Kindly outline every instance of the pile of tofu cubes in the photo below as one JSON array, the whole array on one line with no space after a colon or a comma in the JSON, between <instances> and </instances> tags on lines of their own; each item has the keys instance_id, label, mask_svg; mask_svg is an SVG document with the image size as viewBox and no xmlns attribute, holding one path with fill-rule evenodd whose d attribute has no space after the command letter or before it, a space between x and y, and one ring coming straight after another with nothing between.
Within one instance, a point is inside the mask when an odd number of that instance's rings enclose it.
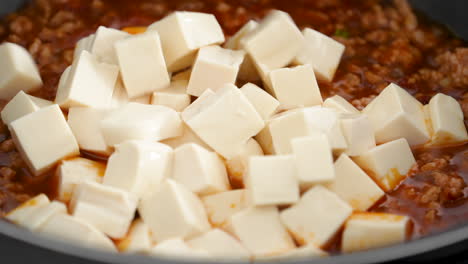
<instances>
[{"instance_id":1,"label":"pile of tofu cubes","mask_svg":"<svg viewBox=\"0 0 468 264\"><path fill-rule=\"evenodd\" d=\"M0 98L10 100L1 113L2 120L8 126L17 147L35 176L55 168L60 179L59 196L53 202L42 193L6 215L8 220L31 230L88 247L120 252L177 257L252 260L270 260L288 257L309 257L326 256L326 246L342 230L341 251L350 252L383 246L404 241L410 221L407 216L367 212L386 193L396 188L416 163L410 147L423 145L427 147L466 142L468 138L460 105L451 97L438 93L425 107L397 84L391 84L363 110L359 111L343 98L337 95L323 101L316 79L331 81L344 51L344 45L312 29L306 28L301 32L287 13L273 10L260 22L251 21L226 42L222 29L213 15L193 12L176 12L149 26L144 33L138 34L103 27L77 43L74 62L62 75L54 103L26 94L39 88L42 82L33 60L26 50L8 42L0 46ZM81 150L108 158L107 164L80 157ZM237 88L238 80L248 84ZM263 89L252 82L263 83Z\"/></svg>"}]
</instances>

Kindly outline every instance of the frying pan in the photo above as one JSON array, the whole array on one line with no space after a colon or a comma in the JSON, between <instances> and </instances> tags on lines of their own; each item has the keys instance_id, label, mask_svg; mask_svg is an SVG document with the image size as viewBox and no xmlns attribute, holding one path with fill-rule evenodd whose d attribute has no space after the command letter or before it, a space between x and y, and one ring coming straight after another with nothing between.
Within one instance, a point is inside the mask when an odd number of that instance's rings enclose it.
<instances>
[{"instance_id":1,"label":"frying pan","mask_svg":"<svg viewBox=\"0 0 468 264\"><path fill-rule=\"evenodd\" d=\"M0 259L2 263L56 263L79 264L87 263L92 264L158 264L209 263L208 261L198 262L191 260L181 260L117 254L108 253L72 245L41 236L0 220ZM284 261L282 262L294 264L341 264L358 263L362 264L395 261L399 263L415 263L435 260L462 252L468 249L468 224L452 228L444 232L393 246L369 251L337 256L321 259L297 259ZM417 8L437 20L446 25L463 38L468 39L468 34L463 11L468 11L468 1L462 0L445 1L441 0L413 0L412 4ZM0 17L16 10L28 0L0 0ZM240 264L243 262L224 262L227 263Z\"/></svg>"}]
</instances>

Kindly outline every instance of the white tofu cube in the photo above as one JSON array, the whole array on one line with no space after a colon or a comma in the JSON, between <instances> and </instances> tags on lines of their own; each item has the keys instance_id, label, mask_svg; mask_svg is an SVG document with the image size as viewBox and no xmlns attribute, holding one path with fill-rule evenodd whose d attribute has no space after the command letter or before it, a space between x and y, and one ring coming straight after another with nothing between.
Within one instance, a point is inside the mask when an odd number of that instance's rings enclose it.
<instances>
[{"instance_id":1,"label":"white tofu cube","mask_svg":"<svg viewBox=\"0 0 468 264\"><path fill-rule=\"evenodd\" d=\"M240 151L243 144L253 136L257 134L264 126L264 121L249 101L236 86L229 84L218 90L215 94L196 104L195 103L190 106L182 113L182 117L186 124L204 141L217 152L224 157L228 159L233 157Z\"/></svg>"},{"instance_id":2,"label":"white tofu cube","mask_svg":"<svg viewBox=\"0 0 468 264\"><path fill-rule=\"evenodd\" d=\"M123 238L126 234L134 217L137 205L137 199L129 193L113 187L87 181L77 186L73 194L70 204L70 209L73 216L89 223L105 234L115 239Z\"/></svg>"},{"instance_id":3,"label":"white tofu cube","mask_svg":"<svg viewBox=\"0 0 468 264\"><path fill-rule=\"evenodd\" d=\"M221 227L225 226L230 217L236 213L241 211L249 206L247 199L246 193L244 189L239 189L215 194L204 196L201 198L204 205L211 224L215 227Z\"/></svg>"},{"instance_id":4,"label":"white tofu cube","mask_svg":"<svg viewBox=\"0 0 468 264\"><path fill-rule=\"evenodd\" d=\"M108 161L107 166L103 180L104 185L112 186L131 193L140 198L146 194L154 191L162 180L170 176L173 163L173 151L171 147L157 142L149 141L130 140L117 145L115 151L110 157Z\"/></svg>"},{"instance_id":5,"label":"white tofu cube","mask_svg":"<svg viewBox=\"0 0 468 264\"><path fill-rule=\"evenodd\" d=\"M274 114L278 108L280 104L275 98L259 87L251 83L247 83L240 89L257 111L264 120L266 120Z\"/></svg>"},{"instance_id":6,"label":"white tofu cube","mask_svg":"<svg viewBox=\"0 0 468 264\"><path fill-rule=\"evenodd\" d=\"M57 168L56 174L58 175L59 179L58 195L58 199L65 203L69 202L76 187L77 186L86 181L90 181L98 183L101 183L105 172L106 166L105 164L87 159L79 157L67 160L63 160Z\"/></svg>"},{"instance_id":7,"label":"white tofu cube","mask_svg":"<svg viewBox=\"0 0 468 264\"><path fill-rule=\"evenodd\" d=\"M326 257L330 255L325 251L311 244L309 244L294 249L280 255L271 256L263 257L255 260L266 261L273 261L297 259L316 258Z\"/></svg>"},{"instance_id":8,"label":"white tofu cube","mask_svg":"<svg viewBox=\"0 0 468 264\"><path fill-rule=\"evenodd\" d=\"M403 138L396 140L378 146L357 157L353 160L362 168L369 173L369 177L370 175L384 191L388 192L396 188L399 184L402 181L406 178L407 174L416 162L407 140Z\"/></svg>"},{"instance_id":9,"label":"white tofu cube","mask_svg":"<svg viewBox=\"0 0 468 264\"><path fill-rule=\"evenodd\" d=\"M261 147L255 139L251 138L243 146L241 151L232 158L225 161L226 168L228 173L231 184L235 187L240 187L244 186L244 175L246 174L247 166L248 161L251 156L262 156L264 155L263 151Z\"/></svg>"},{"instance_id":10,"label":"white tofu cube","mask_svg":"<svg viewBox=\"0 0 468 264\"><path fill-rule=\"evenodd\" d=\"M361 211L366 211L378 201L385 194L379 186L357 165L345 154L342 154L335 163L335 179L330 183L326 185L327 188L336 194L350 205L354 210Z\"/></svg>"},{"instance_id":11,"label":"white tofu cube","mask_svg":"<svg viewBox=\"0 0 468 264\"><path fill-rule=\"evenodd\" d=\"M294 61L297 64L311 64L313 67L317 78L323 80L331 82L337 69L345 49L345 46L337 41L317 31L310 28L306 28L302 31L305 41Z\"/></svg>"},{"instance_id":12,"label":"white tofu cube","mask_svg":"<svg viewBox=\"0 0 468 264\"><path fill-rule=\"evenodd\" d=\"M205 233L186 242L191 247L197 250L201 250L207 252L211 256L216 259L227 259L248 260L250 256L250 252L236 239L230 235L223 231L219 229L213 229Z\"/></svg>"},{"instance_id":13,"label":"white tofu cube","mask_svg":"<svg viewBox=\"0 0 468 264\"><path fill-rule=\"evenodd\" d=\"M126 32L119 30L102 26L101 25L93 35L92 39L88 40L89 49L86 50L96 56L100 61L104 62L117 65L118 63L115 49L114 48L114 44L118 41L122 40L129 37L131 35Z\"/></svg>"},{"instance_id":14,"label":"white tofu cube","mask_svg":"<svg viewBox=\"0 0 468 264\"><path fill-rule=\"evenodd\" d=\"M189 106L191 102L191 96L186 93L187 89L188 81L184 80L177 81L172 81L169 87L158 91L153 93L152 97L151 104L156 105L162 105L173 109L178 112L182 112L185 108Z\"/></svg>"},{"instance_id":15,"label":"white tofu cube","mask_svg":"<svg viewBox=\"0 0 468 264\"><path fill-rule=\"evenodd\" d=\"M320 132L306 137L292 139L291 143L297 171L297 177L299 181L300 190L304 191L319 183L325 183L334 180L335 174L333 163L333 156L331 147L327 136L323 133Z\"/></svg>"},{"instance_id":16,"label":"white tofu cube","mask_svg":"<svg viewBox=\"0 0 468 264\"><path fill-rule=\"evenodd\" d=\"M4 124L8 125L12 122L26 115L36 111L44 107L52 105L53 103L47 100L46 100L29 95L21 91L11 99L5 106L1 112L1 117Z\"/></svg>"},{"instance_id":17,"label":"white tofu cube","mask_svg":"<svg viewBox=\"0 0 468 264\"><path fill-rule=\"evenodd\" d=\"M218 46L208 46L200 49L199 51L193 67L187 89L187 93L194 96L200 96L205 90L209 88L216 92L217 89L228 83L235 84L240 66L244 58L245 53L242 51L235 51L222 48Z\"/></svg>"},{"instance_id":18,"label":"white tofu cube","mask_svg":"<svg viewBox=\"0 0 468 264\"><path fill-rule=\"evenodd\" d=\"M25 48L16 44L7 42L0 45L0 68L2 69L0 72L0 99L5 100L9 100L15 96L20 91L30 92L39 88L43 83L39 72L33 58Z\"/></svg>"},{"instance_id":19,"label":"white tofu cube","mask_svg":"<svg viewBox=\"0 0 468 264\"><path fill-rule=\"evenodd\" d=\"M13 223L18 225L22 225L28 221L29 219L33 217L36 212L50 204L50 200L48 198L45 194L40 194L36 196L23 203L7 214L6 214L5 218Z\"/></svg>"},{"instance_id":20,"label":"white tofu cube","mask_svg":"<svg viewBox=\"0 0 468 264\"><path fill-rule=\"evenodd\" d=\"M70 128L67 123L63 114L58 105L52 105L43 108L18 119L10 124L9 128L16 145L19 151L22 155L33 174L38 175L44 172L52 167L61 160L79 155L79 148L75 138Z\"/></svg>"},{"instance_id":21,"label":"white tofu cube","mask_svg":"<svg viewBox=\"0 0 468 264\"><path fill-rule=\"evenodd\" d=\"M401 138L406 138L411 146L423 144L427 142L430 138L428 130L426 126L423 110L423 105L402 88L397 85L392 83L379 94L365 109L361 112L368 116L374 128L375 137L378 144L387 142Z\"/></svg>"},{"instance_id":22,"label":"white tofu cube","mask_svg":"<svg viewBox=\"0 0 468 264\"><path fill-rule=\"evenodd\" d=\"M355 108L352 104L342 97L338 95L334 95L334 96L327 98L323 103L323 107L333 109L341 113L346 114L358 114L361 112Z\"/></svg>"},{"instance_id":23,"label":"white tofu cube","mask_svg":"<svg viewBox=\"0 0 468 264\"><path fill-rule=\"evenodd\" d=\"M205 148L206 149L212 151L213 149L206 144L202 139L193 132L193 130L184 123L183 122L182 129L182 135L177 137L166 139L161 141L161 143L163 143L175 149L176 148L185 144L193 143Z\"/></svg>"},{"instance_id":24,"label":"white tofu cube","mask_svg":"<svg viewBox=\"0 0 468 264\"><path fill-rule=\"evenodd\" d=\"M76 43L74 53L74 60L76 60L80 55L82 51L86 51L91 53L92 46L96 35L95 34L91 34L87 36L82 38Z\"/></svg>"},{"instance_id":25,"label":"white tofu cube","mask_svg":"<svg viewBox=\"0 0 468 264\"><path fill-rule=\"evenodd\" d=\"M295 245L292 239L281 222L279 212L276 207L251 207L235 214L231 217L226 227L229 233L233 235L256 257L279 255L294 249Z\"/></svg>"},{"instance_id":26,"label":"white tofu cube","mask_svg":"<svg viewBox=\"0 0 468 264\"><path fill-rule=\"evenodd\" d=\"M149 254L153 256L163 257L178 258L194 260L193 259L201 258L205 259L210 256L207 252L200 250L195 249L189 246L184 240L179 238L170 239L163 241L152 248Z\"/></svg>"},{"instance_id":27,"label":"white tofu cube","mask_svg":"<svg viewBox=\"0 0 468 264\"><path fill-rule=\"evenodd\" d=\"M83 107L70 107L68 114L68 123L81 149L101 155L108 156L112 150L105 140L101 128L101 121L109 116L112 111L108 109Z\"/></svg>"},{"instance_id":28,"label":"white tofu cube","mask_svg":"<svg viewBox=\"0 0 468 264\"><path fill-rule=\"evenodd\" d=\"M452 97L439 93L432 98L427 106L430 119L429 122L431 129L431 145L440 145L457 143L467 141L468 137L467 130L464 123L463 111L461 108L459 103Z\"/></svg>"},{"instance_id":29,"label":"white tofu cube","mask_svg":"<svg viewBox=\"0 0 468 264\"><path fill-rule=\"evenodd\" d=\"M178 71L190 66L195 59L197 50L205 46L223 43L225 39L222 29L214 15L194 12L175 12L170 15L154 23L148 27L148 31L157 31L160 35L166 61L169 71L174 72Z\"/></svg>"},{"instance_id":30,"label":"white tofu cube","mask_svg":"<svg viewBox=\"0 0 468 264\"><path fill-rule=\"evenodd\" d=\"M153 242L151 236L151 232L148 226L140 219L136 219L133 223L129 230L128 235L122 240L117 243L117 247L120 252L129 253L141 253L145 254L149 253L153 246Z\"/></svg>"},{"instance_id":31,"label":"white tofu cube","mask_svg":"<svg viewBox=\"0 0 468 264\"><path fill-rule=\"evenodd\" d=\"M152 94L149 94L138 97L131 99L129 98L125 87L121 78L120 76L117 80L111 101L110 108L118 108L124 106L130 102L132 102L144 104L150 104L152 96Z\"/></svg>"},{"instance_id":32,"label":"white tofu cube","mask_svg":"<svg viewBox=\"0 0 468 264\"><path fill-rule=\"evenodd\" d=\"M114 111L101 121L101 127L102 133L106 142L109 146L114 146L128 140L150 140L157 141L169 138L180 136L183 131L182 122L178 113L172 109L164 106L148 105L132 102Z\"/></svg>"},{"instance_id":33,"label":"white tofu cube","mask_svg":"<svg viewBox=\"0 0 468 264\"><path fill-rule=\"evenodd\" d=\"M167 87L170 83L170 78L166 66L160 40L158 33L154 31L132 36L126 39L118 41L114 45L121 72L123 82L126 88L129 98L136 98Z\"/></svg>"},{"instance_id":34,"label":"white tofu cube","mask_svg":"<svg viewBox=\"0 0 468 264\"><path fill-rule=\"evenodd\" d=\"M208 231L210 227L205 210L202 203L198 197L184 186L170 179L168 179L161 184L152 194L145 197L141 200L139 207L139 213L142 218L149 226L152 232L153 238L158 243L168 239L179 238L188 239Z\"/></svg>"},{"instance_id":35,"label":"white tofu cube","mask_svg":"<svg viewBox=\"0 0 468 264\"><path fill-rule=\"evenodd\" d=\"M367 116L359 114L357 115L351 114L351 116L346 116L341 119L341 128L344 136L347 142L348 147L345 152L347 154L350 156L358 156L364 153L370 149L376 146L373 128L371 123Z\"/></svg>"},{"instance_id":36,"label":"white tofu cube","mask_svg":"<svg viewBox=\"0 0 468 264\"><path fill-rule=\"evenodd\" d=\"M348 252L361 251L390 245L404 242L407 236L407 231L409 222L409 218L405 216L382 213L357 213L352 215L346 223L342 238L341 247L343 252Z\"/></svg>"},{"instance_id":37,"label":"white tofu cube","mask_svg":"<svg viewBox=\"0 0 468 264\"><path fill-rule=\"evenodd\" d=\"M336 233L341 227L346 220L352 213L352 209L347 203L342 200L334 193L319 185L311 189L304 194L299 202L291 207L281 212L281 220L299 245L312 244L320 248L327 243Z\"/></svg>"},{"instance_id":38,"label":"white tofu cube","mask_svg":"<svg viewBox=\"0 0 468 264\"><path fill-rule=\"evenodd\" d=\"M177 81L187 81L187 83L190 79L191 74L192 70L190 67L189 69L185 70L182 71L172 75L171 78L171 80L172 82Z\"/></svg>"}]
</instances>

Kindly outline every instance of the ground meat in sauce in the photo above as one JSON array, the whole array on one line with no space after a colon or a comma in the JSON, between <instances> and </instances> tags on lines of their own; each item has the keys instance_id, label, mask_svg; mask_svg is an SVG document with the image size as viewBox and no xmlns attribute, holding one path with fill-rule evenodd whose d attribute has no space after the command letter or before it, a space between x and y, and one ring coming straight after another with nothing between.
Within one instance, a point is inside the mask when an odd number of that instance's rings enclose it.
<instances>
[{"instance_id":1,"label":"ground meat in sauce","mask_svg":"<svg viewBox=\"0 0 468 264\"><path fill-rule=\"evenodd\" d=\"M391 82L401 85L424 104L437 92L447 93L460 101L466 118L468 114L468 49L466 43L451 36L445 29L415 15L405 0L388 1L346 0L285 1L281 0L210 0L202 1L192 0L162 1L136 0L130 5L123 0L36 0L19 12L8 16L0 25L0 41L15 42L27 48L38 63L45 85L36 95L49 99L54 99L57 84L61 73L72 61L74 45L78 39L91 33L100 25L118 28L129 26L145 26L175 10L187 10L214 13L228 36L233 34L248 20L261 18L272 8L281 9L290 13L300 27L311 27L331 36L346 45L346 51L332 83L319 83L324 98L338 93L353 103L357 108L362 109L384 88ZM415 225L413 237L429 234L468 220L468 192L466 186L468 178L468 144L436 149L415 149L417 164L404 182L371 210L376 211L399 213L410 215ZM44 192L53 197L56 192L57 179L52 172L40 177L32 177L25 168L24 164L14 146L4 125L0 123L0 216L35 194Z\"/></svg>"}]
</instances>

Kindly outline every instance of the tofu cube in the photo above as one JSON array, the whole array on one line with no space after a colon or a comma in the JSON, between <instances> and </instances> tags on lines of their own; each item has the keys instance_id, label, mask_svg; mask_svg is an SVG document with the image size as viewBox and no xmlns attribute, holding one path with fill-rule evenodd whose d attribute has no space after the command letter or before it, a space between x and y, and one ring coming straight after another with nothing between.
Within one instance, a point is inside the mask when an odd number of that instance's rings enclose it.
<instances>
[{"instance_id":1,"label":"tofu cube","mask_svg":"<svg viewBox=\"0 0 468 264\"><path fill-rule=\"evenodd\" d=\"M75 138L70 128L67 123L63 114L58 105L51 105L29 114L14 121L10 124L9 128L15 143L19 151L25 160L32 173L35 175L41 174L51 168L61 160L79 155L79 148Z\"/></svg>"},{"instance_id":2,"label":"tofu cube","mask_svg":"<svg viewBox=\"0 0 468 264\"><path fill-rule=\"evenodd\" d=\"M335 179L326 185L327 188L336 194L343 200L347 202L354 210L361 211L366 211L385 195L385 194L382 190L368 175L345 154L342 154L335 163Z\"/></svg>"},{"instance_id":3,"label":"tofu cube","mask_svg":"<svg viewBox=\"0 0 468 264\"><path fill-rule=\"evenodd\" d=\"M250 252L236 239L230 235L223 231L219 229L213 229L205 233L204 234L187 241L187 244L191 247L197 250L201 250L206 252L214 258L219 259L227 259L248 260L250 256Z\"/></svg>"},{"instance_id":4,"label":"tofu cube","mask_svg":"<svg viewBox=\"0 0 468 264\"><path fill-rule=\"evenodd\" d=\"M276 111L280 104L275 98L259 87L251 83L247 83L240 89L245 96L255 108L262 118L265 120L269 119Z\"/></svg>"},{"instance_id":5,"label":"tofu cube","mask_svg":"<svg viewBox=\"0 0 468 264\"><path fill-rule=\"evenodd\" d=\"M367 116L359 114L357 115L351 114L351 116L343 117L341 120L341 128L344 136L346 140L348 146L345 152L347 154L350 156L358 156L364 153L370 149L376 146L373 128L371 123Z\"/></svg>"},{"instance_id":6,"label":"tofu cube","mask_svg":"<svg viewBox=\"0 0 468 264\"><path fill-rule=\"evenodd\" d=\"M193 193L183 185L169 179L162 183L153 193L144 197L141 201L139 207L139 213L142 218L150 227L154 240L159 243L165 240L174 238L189 239L210 230L210 225L207 218L206 212L200 199Z\"/></svg>"},{"instance_id":7,"label":"tofu cube","mask_svg":"<svg viewBox=\"0 0 468 264\"><path fill-rule=\"evenodd\" d=\"M261 147L255 139L251 138L247 142L242 148L242 150L231 159L225 160L225 164L231 184L235 187L240 187L244 186L244 175L246 174L248 161L251 156L262 156L264 155L263 151Z\"/></svg>"},{"instance_id":8,"label":"tofu cube","mask_svg":"<svg viewBox=\"0 0 468 264\"><path fill-rule=\"evenodd\" d=\"M326 81L331 82L337 69L345 49L345 46L337 41L317 31L310 28L305 28L302 32L305 40L304 43L296 57L293 63L301 65L308 64L313 66L317 78Z\"/></svg>"},{"instance_id":9,"label":"tofu cube","mask_svg":"<svg viewBox=\"0 0 468 264\"><path fill-rule=\"evenodd\" d=\"M323 107L333 109L339 112L339 113L348 114L358 114L361 112L355 108L352 104L342 97L338 95L334 95L334 96L327 98L323 103Z\"/></svg>"},{"instance_id":10,"label":"tofu cube","mask_svg":"<svg viewBox=\"0 0 468 264\"><path fill-rule=\"evenodd\" d=\"M90 53L93 45L96 34L91 34L87 36L82 38L76 43L74 53L74 60L76 60L84 50Z\"/></svg>"},{"instance_id":11,"label":"tofu cube","mask_svg":"<svg viewBox=\"0 0 468 264\"><path fill-rule=\"evenodd\" d=\"M157 141L182 135L182 122L178 113L172 109L164 106L148 105L132 102L114 111L101 121L101 130L106 142L109 146L114 146L128 140L150 140Z\"/></svg>"},{"instance_id":12,"label":"tofu cube","mask_svg":"<svg viewBox=\"0 0 468 264\"><path fill-rule=\"evenodd\" d=\"M292 155L286 156L254 156L249 159L245 183L248 193L249 199L254 206L286 205L293 204L299 200L299 185L297 177L294 158Z\"/></svg>"},{"instance_id":13,"label":"tofu cube","mask_svg":"<svg viewBox=\"0 0 468 264\"><path fill-rule=\"evenodd\" d=\"M184 70L174 74L172 74L171 79L172 82L177 81L187 81L187 83L190 79L191 73L192 73L192 69L190 68L185 70Z\"/></svg>"},{"instance_id":14,"label":"tofu cube","mask_svg":"<svg viewBox=\"0 0 468 264\"><path fill-rule=\"evenodd\" d=\"M133 36L116 42L114 46L119 64L123 81L128 95L131 99L143 96L167 87L170 83L170 79L165 62L159 35L157 32L149 32Z\"/></svg>"},{"instance_id":15,"label":"tofu cube","mask_svg":"<svg viewBox=\"0 0 468 264\"><path fill-rule=\"evenodd\" d=\"M430 119L429 122L431 129L431 145L440 145L457 143L461 142L465 142L468 140L468 136L464 121L463 112L459 103L452 97L439 93L432 98L427 106Z\"/></svg>"},{"instance_id":16,"label":"tofu cube","mask_svg":"<svg viewBox=\"0 0 468 264\"><path fill-rule=\"evenodd\" d=\"M375 137L378 144L387 142L401 138L406 138L411 146L423 144L427 142L430 138L428 130L426 126L423 110L423 105L402 88L397 85L392 83L379 94L365 109L361 112L368 116L374 128Z\"/></svg>"},{"instance_id":17,"label":"tofu cube","mask_svg":"<svg viewBox=\"0 0 468 264\"><path fill-rule=\"evenodd\" d=\"M324 187L319 185L306 192L298 203L287 209L281 212L281 218L282 222L299 245L311 244L320 247L324 246L336 233L341 227L346 220L352 213L352 208L335 194Z\"/></svg>"},{"instance_id":18,"label":"tofu cube","mask_svg":"<svg viewBox=\"0 0 468 264\"><path fill-rule=\"evenodd\" d=\"M204 196L201 198L204 205L211 224L215 227L224 227L231 216L236 213L241 211L249 206L247 199L246 192L243 188L235 190L209 195Z\"/></svg>"},{"instance_id":19,"label":"tofu cube","mask_svg":"<svg viewBox=\"0 0 468 264\"><path fill-rule=\"evenodd\" d=\"M5 100L9 100L15 96L19 91L30 92L38 89L43 83L38 69L33 58L25 48L16 44L7 42L0 45L0 64L2 71L0 71L0 99Z\"/></svg>"},{"instance_id":20,"label":"tofu cube","mask_svg":"<svg viewBox=\"0 0 468 264\"><path fill-rule=\"evenodd\" d=\"M343 252L350 252L361 251L390 245L404 242L407 236L407 232L409 224L409 218L405 216L383 213L354 213L346 223L342 238L341 248Z\"/></svg>"},{"instance_id":21,"label":"tofu cube","mask_svg":"<svg viewBox=\"0 0 468 264\"><path fill-rule=\"evenodd\" d=\"M96 56L100 61L104 62L117 65L118 63L115 49L114 48L114 44L118 41L128 38L131 35L126 32L119 30L102 26L100 26L95 33L92 38L87 40L88 41L89 49L86 50Z\"/></svg>"},{"instance_id":22,"label":"tofu cube","mask_svg":"<svg viewBox=\"0 0 468 264\"><path fill-rule=\"evenodd\" d=\"M388 192L396 188L399 184L402 181L406 178L407 174L416 162L407 140L403 138L396 140L378 146L357 157L353 160L370 175L384 191Z\"/></svg>"},{"instance_id":23,"label":"tofu cube","mask_svg":"<svg viewBox=\"0 0 468 264\"><path fill-rule=\"evenodd\" d=\"M184 240L179 238L170 239L163 241L152 248L149 254L152 256L163 257L179 258L186 259L192 259L190 260L201 258L205 259L210 256L207 252L195 249L189 246Z\"/></svg>"},{"instance_id":24,"label":"tofu cube","mask_svg":"<svg viewBox=\"0 0 468 264\"><path fill-rule=\"evenodd\" d=\"M119 239L125 237L132 221L134 217L137 205L137 199L129 193L113 187L87 181L77 186L73 194L70 204L70 209L73 216L89 223L105 234L115 239Z\"/></svg>"},{"instance_id":25,"label":"tofu cube","mask_svg":"<svg viewBox=\"0 0 468 264\"><path fill-rule=\"evenodd\" d=\"M152 96L151 104L156 105L162 105L173 109L178 112L181 112L187 107L191 104L191 96L187 93L187 89L188 81L184 80L178 81L173 81L168 88L167 88L154 92Z\"/></svg>"},{"instance_id":26,"label":"tofu cube","mask_svg":"<svg viewBox=\"0 0 468 264\"><path fill-rule=\"evenodd\" d=\"M335 179L335 172L333 162L333 153L327 136L323 133L320 132L306 137L296 138L291 141L295 163L300 188L303 192L316 184L329 182Z\"/></svg>"},{"instance_id":27,"label":"tofu cube","mask_svg":"<svg viewBox=\"0 0 468 264\"><path fill-rule=\"evenodd\" d=\"M316 258L326 257L330 255L325 251L311 244L309 244L294 249L280 255L271 256L263 257L256 260L267 261L273 261L297 259Z\"/></svg>"},{"instance_id":28,"label":"tofu cube","mask_svg":"<svg viewBox=\"0 0 468 264\"><path fill-rule=\"evenodd\" d=\"M235 51L222 48L218 46L208 46L200 49L199 51L193 67L187 89L187 93L194 96L200 96L205 90L209 88L216 92L216 89L221 88L225 83L235 84L240 66L244 58L245 53L242 51Z\"/></svg>"},{"instance_id":29,"label":"tofu cube","mask_svg":"<svg viewBox=\"0 0 468 264\"><path fill-rule=\"evenodd\" d=\"M53 103L47 100L42 99L37 97L31 96L21 91L14 96L12 100L7 103L1 112L1 117L4 124L8 125L12 122L26 115L36 111L44 107L52 105Z\"/></svg>"},{"instance_id":30,"label":"tofu cube","mask_svg":"<svg viewBox=\"0 0 468 264\"><path fill-rule=\"evenodd\" d=\"M197 50L205 46L223 43L225 39L222 29L214 15L194 12L175 12L154 23L148 27L148 31L157 31L160 35L166 63L170 72L176 72L192 65L195 59Z\"/></svg>"},{"instance_id":31,"label":"tofu cube","mask_svg":"<svg viewBox=\"0 0 468 264\"><path fill-rule=\"evenodd\" d=\"M76 187L77 186L86 181L101 183L105 172L106 166L105 164L87 159L79 157L67 160L63 160L57 168L56 174L58 175L59 179L58 195L58 199L63 202L67 203L69 202Z\"/></svg>"},{"instance_id":32,"label":"tofu cube","mask_svg":"<svg viewBox=\"0 0 468 264\"><path fill-rule=\"evenodd\" d=\"M110 108L118 108L124 106L130 102L132 102L144 104L151 104L152 94L149 94L138 97L131 99L129 98L121 77L120 76L117 80L115 87L114 92L112 96Z\"/></svg>"},{"instance_id":33,"label":"tofu cube","mask_svg":"<svg viewBox=\"0 0 468 264\"><path fill-rule=\"evenodd\" d=\"M45 207L50 204L49 198L44 194L40 194L36 196L23 203L10 212L6 214L5 218L15 224L20 225L25 223L40 209Z\"/></svg>"},{"instance_id":34,"label":"tofu cube","mask_svg":"<svg viewBox=\"0 0 468 264\"><path fill-rule=\"evenodd\" d=\"M163 180L170 176L173 164L173 151L171 147L154 141L146 141L130 140L117 145L115 151L110 157L108 161L103 180L104 185L115 187L127 192L129 192L140 198L149 193L153 192Z\"/></svg>"},{"instance_id":35,"label":"tofu cube","mask_svg":"<svg viewBox=\"0 0 468 264\"><path fill-rule=\"evenodd\" d=\"M278 209L272 206L266 207L251 207L235 214L231 217L226 227L229 233L235 236L255 257L259 257L279 255L289 251L295 249L295 245L292 239L281 222Z\"/></svg>"},{"instance_id":36,"label":"tofu cube","mask_svg":"<svg viewBox=\"0 0 468 264\"><path fill-rule=\"evenodd\" d=\"M230 187L229 181L227 175L226 169L223 162L219 156L214 152L209 151L202 147L195 144L187 144L181 146L174 150L174 163L172 176L174 180L184 185L191 191L199 195L204 195L227 191Z\"/></svg>"},{"instance_id":37,"label":"tofu cube","mask_svg":"<svg viewBox=\"0 0 468 264\"><path fill-rule=\"evenodd\" d=\"M193 132L193 130L184 123L182 125L182 135L177 137L166 139L161 141L161 143L163 143L175 149L176 148L185 144L189 144L191 143L196 144L208 150L212 151L213 149L209 146L198 136Z\"/></svg>"},{"instance_id":38,"label":"tofu cube","mask_svg":"<svg viewBox=\"0 0 468 264\"><path fill-rule=\"evenodd\" d=\"M120 252L128 253L132 254L133 253L140 253L145 254L149 253L153 246L153 242L151 236L151 232L148 226L140 219L136 219L132 224L130 228L127 236L122 240L117 243L117 247Z\"/></svg>"},{"instance_id":39,"label":"tofu cube","mask_svg":"<svg viewBox=\"0 0 468 264\"><path fill-rule=\"evenodd\" d=\"M241 149L244 143L259 132L264 126L264 121L249 101L236 86L229 84L221 88L214 94L196 104L196 102L184 110L182 117L186 124L204 141L217 152L225 158L229 159L236 155Z\"/></svg>"}]
</instances>

